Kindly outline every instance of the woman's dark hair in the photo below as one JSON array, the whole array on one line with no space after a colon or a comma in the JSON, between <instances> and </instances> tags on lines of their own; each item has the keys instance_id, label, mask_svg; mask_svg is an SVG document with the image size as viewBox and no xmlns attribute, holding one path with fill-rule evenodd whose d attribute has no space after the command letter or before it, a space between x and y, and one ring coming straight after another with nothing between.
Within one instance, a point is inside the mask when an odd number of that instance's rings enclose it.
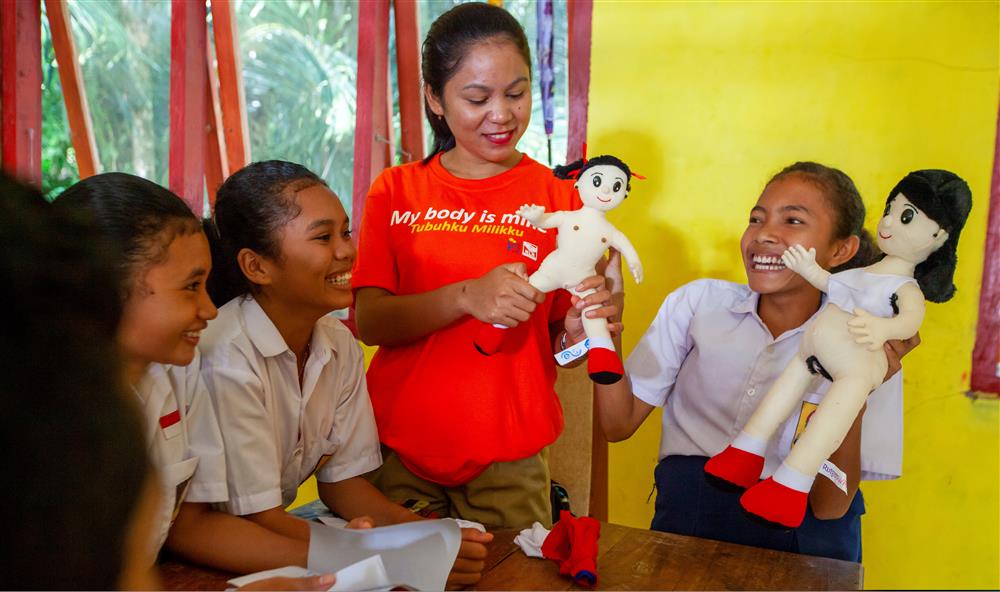
<instances>
[{"instance_id":1,"label":"woman's dark hair","mask_svg":"<svg viewBox=\"0 0 1000 592\"><path fill-rule=\"evenodd\" d=\"M566 165L558 165L553 170L554 176L561 179L578 178L582 176L586 171L595 166L602 165L609 165L617 167L625 173L627 181L626 188L626 192L630 192L631 189L630 182L632 174L628 165L618 158L611 155L601 155L588 160L580 159Z\"/></svg>"},{"instance_id":2,"label":"woman's dark hair","mask_svg":"<svg viewBox=\"0 0 1000 592\"><path fill-rule=\"evenodd\" d=\"M824 195L834 214L833 238L840 241L854 235L859 238L859 247L857 253L848 261L829 271L836 272L869 265L880 259L882 255L871 235L864 227L866 213L864 204L859 192L852 179L845 173L838 169L809 161L800 161L786 167L768 181L768 185L778 180L795 175L804 178L823 191Z\"/></svg>"},{"instance_id":3,"label":"woman's dark hair","mask_svg":"<svg viewBox=\"0 0 1000 592\"><path fill-rule=\"evenodd\" d=\"M531 55L529 43L521 25L512 15L502 8L484 3L474 2L456 6L439 16L431 26L422 45L422 80L443 103L445 84L455 75L469 49L473 44L499 37L515 45L531 72ZM425 100L425 113L434 135L433 150L423 162L427 164L437 153L449 150L455 146L455 138L444 118L436 115Z\"/></svg>"},{"instance_id":4,"label":"woman's dark hair","mask_svg":"<svg viewBox=\"0 0 1000 592\"><path fill-rule=\"evenodd\" d=\"M230 176L218 189L213 219L204 221L212 252L213 270L207 281L207 289L214 304L219 307L236 297L252 293L258 289L242 272L237 259L238 254L244 247L275 261L281 260L278 230L301 213L301 207L296 203L295 193L316 185L327 185L322 179L301 165L279 160L254 162Z\"/></svg>"},{"instance_id":5,"label":"woman's dark hair","mask_svg":"<svg viewBox=\"0 0 1000 592\"><path fill-rule=\"evenodd\" d=\"M141 279L141 273L151 265L162 262L170 244L176 236L201 232L200 221L177 195L155 183L130 174L114 172L95 175L75 184L62 193L54 203L57 209L75 209L90 216L113 244L123 273L123 294L126 298Z\"/></svg>"},{"instance_id":6,"label":"woman's dark hair","mask_svg":"<svg viewBox=\"0 0 1000 592\"><path fill-rule=\"evenodd\" d=\"M950 171L934 169L912 171L890 191L886 203L886 212L893 200L901 194L948 233L948 238L943 245L915 268L914 276L927 301L939 303L949 301L956 291L953 281L957 260L957 245L961 231L971 210L972 201L971 190L965 181Z\"/></svg>"},{"instance_id":7,"label":"woman's dark hair","mask_svg":"<svg viewBox=\"0 0 1000 592\"><path fill-rule=\"evenodd\" d=\"M119 296L119 267L105 233L77 210L52 207L37 193L0 175L0 282L5 288L5 331L0 343L0 367L5 369L0 389L0 445L5 451L0 470L11 487L0 512L7 544L0 558L0 581L5 589L117 589L124 562L127 538L149 473L138 410L122 388L122 369L114 341L122 306ZM53 568L52 557L58 557L58 566Z\"/></svg>"}]
</instances>

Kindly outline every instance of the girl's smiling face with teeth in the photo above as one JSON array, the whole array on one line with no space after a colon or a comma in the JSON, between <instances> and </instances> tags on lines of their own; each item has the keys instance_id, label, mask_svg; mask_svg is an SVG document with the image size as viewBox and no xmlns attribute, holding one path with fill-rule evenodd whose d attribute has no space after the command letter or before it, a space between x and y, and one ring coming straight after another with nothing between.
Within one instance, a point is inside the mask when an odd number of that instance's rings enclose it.
<instances>
[{"instance_id":1,"label":"girl's smiling face with teeth","mask_svg":"<svg viewBox=\"0 0 1000 592\"><path fill-rule=\"evenodd\" d=\"M841 254L842 241L834 239L835 215L820 187L800 174L791 174L775 180L768 185L751 211L748 225L741 239L741 250L748 282L752 290L761 294L770 294L791 290L812 288L801 276L786 268L781 259L782 253L792 245L799 244L807 249L816 248L816 262L826 270L847 260Z\"/></svg>"},{"instance_id":2,"label":"girl's smiling face with teeth","mask_svg":"<svg viewBox=\"0 0 1000 592\"><path fill-rule=\"evenodd\" d=\"M294 199L301 212L279 230L280 261L271 261L273 278L271 287L275 297L322 314L347 307L352 303L351 273L356 253L351 237L350 222L344 209L336 195L326 186L317 184L297 192Z\"/></svg>"}]
</instances>

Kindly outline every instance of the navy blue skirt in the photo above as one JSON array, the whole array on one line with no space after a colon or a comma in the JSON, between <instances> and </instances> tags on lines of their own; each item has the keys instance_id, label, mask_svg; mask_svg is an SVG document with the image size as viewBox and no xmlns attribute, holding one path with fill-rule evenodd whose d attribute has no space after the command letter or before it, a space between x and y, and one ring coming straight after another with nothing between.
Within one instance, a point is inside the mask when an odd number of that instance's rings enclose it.
<instances>
[{"instance_id":1,"label":"navy blue skirt","mask_svg":"<svg viewBox=\"0 0 1000 592\"><path fill-rule=\"evenodd\" d=\"M861 536L861 517L865 511L863 497L859 489L848 511L842 518L835 520L818 520L808 508L803 524L796 529L785 529L768 525L748 514L739 504L740 491L727 491L708 481L703 470L708 457L684 456L669 456L659 462L654 472L657 491L655 514L650 528L655 530L803 554L860 562L862 557Z\"/></svg>"}]
</instances>

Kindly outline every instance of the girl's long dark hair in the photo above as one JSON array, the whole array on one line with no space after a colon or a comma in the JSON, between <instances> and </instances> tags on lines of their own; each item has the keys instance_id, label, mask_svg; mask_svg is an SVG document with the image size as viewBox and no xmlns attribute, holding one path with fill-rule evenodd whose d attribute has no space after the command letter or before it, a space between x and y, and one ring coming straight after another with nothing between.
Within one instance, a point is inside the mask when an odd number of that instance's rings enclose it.
<instances>
[{"instance_id":1,"label":"girl's long dark hair","mask_svg":"<svg viewBox=\"0 0 1000 592\"><path fill-rule=\"evenodd\" d=\"M431 92L443 103L444 87L457 71L470 47L477 42L499 38L513 43L531 71L531 55L528 40L519 22L503 8L484 3L473 2L456 6L438 17L431 26L422 45L422 75L424 84L430 87ZM436 154L449 150L455 146L455 138L444 118L436 115L425 100L425 114L433 132L434 138L433 148L423 162L427 164Z\"/></svg>"},{"instance_id":2,"label":"girl's long dark hair","mask_svg":"<svg viewBox=\"0 0 1000 592\"><path fill-rule=\"evenodd\" d=\"M927 300L937 303L946 302L952 298L956 290L953 281L957 260L957 245L961 231L971 210L972 199L970 187L962 178L947 170L929 169L911 172L890 191L886 203L886 208L900 193L948 233L948 238L943 245L915 268L914 277Z\"/></svg>"},{"instance_id":3,"label":"girl's long dark hair","mask_svg":"<svg viewBox=\"0 0 1000 592\"><path fill-rule=\"evenodd\" d=\"M295 193L316 185L327 185L322 179L301 165L285 161L271 160L253 163L230 176L218 189L213 219L205 220L205 227L212 251L213 269L206 286L213 302L218 308L234 298L255 292L258 287L247 279L239 265L237 256L244 247L272 260L281 261L278 230L300 214L301 210L295 200Z\"/></svg>"}]
</instances>

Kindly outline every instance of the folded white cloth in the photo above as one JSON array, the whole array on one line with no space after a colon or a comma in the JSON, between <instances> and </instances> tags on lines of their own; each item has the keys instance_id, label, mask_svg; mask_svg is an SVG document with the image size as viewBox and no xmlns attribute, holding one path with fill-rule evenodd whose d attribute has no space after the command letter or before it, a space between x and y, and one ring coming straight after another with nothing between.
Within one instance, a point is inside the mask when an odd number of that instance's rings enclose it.
<instances>
[{"instance_id":1,"label":"folded white cloth","mask_svg":"<svg viewBox=\"0 0 1000 592\"><path fill-rule=\"evenodd\" d=\"M544 527L541 523L535 522L532 527L521 531L514 539L514 543L517 544L528 557L543 558L541 548L550 531Z\"/></svg>"}]
</instances>

